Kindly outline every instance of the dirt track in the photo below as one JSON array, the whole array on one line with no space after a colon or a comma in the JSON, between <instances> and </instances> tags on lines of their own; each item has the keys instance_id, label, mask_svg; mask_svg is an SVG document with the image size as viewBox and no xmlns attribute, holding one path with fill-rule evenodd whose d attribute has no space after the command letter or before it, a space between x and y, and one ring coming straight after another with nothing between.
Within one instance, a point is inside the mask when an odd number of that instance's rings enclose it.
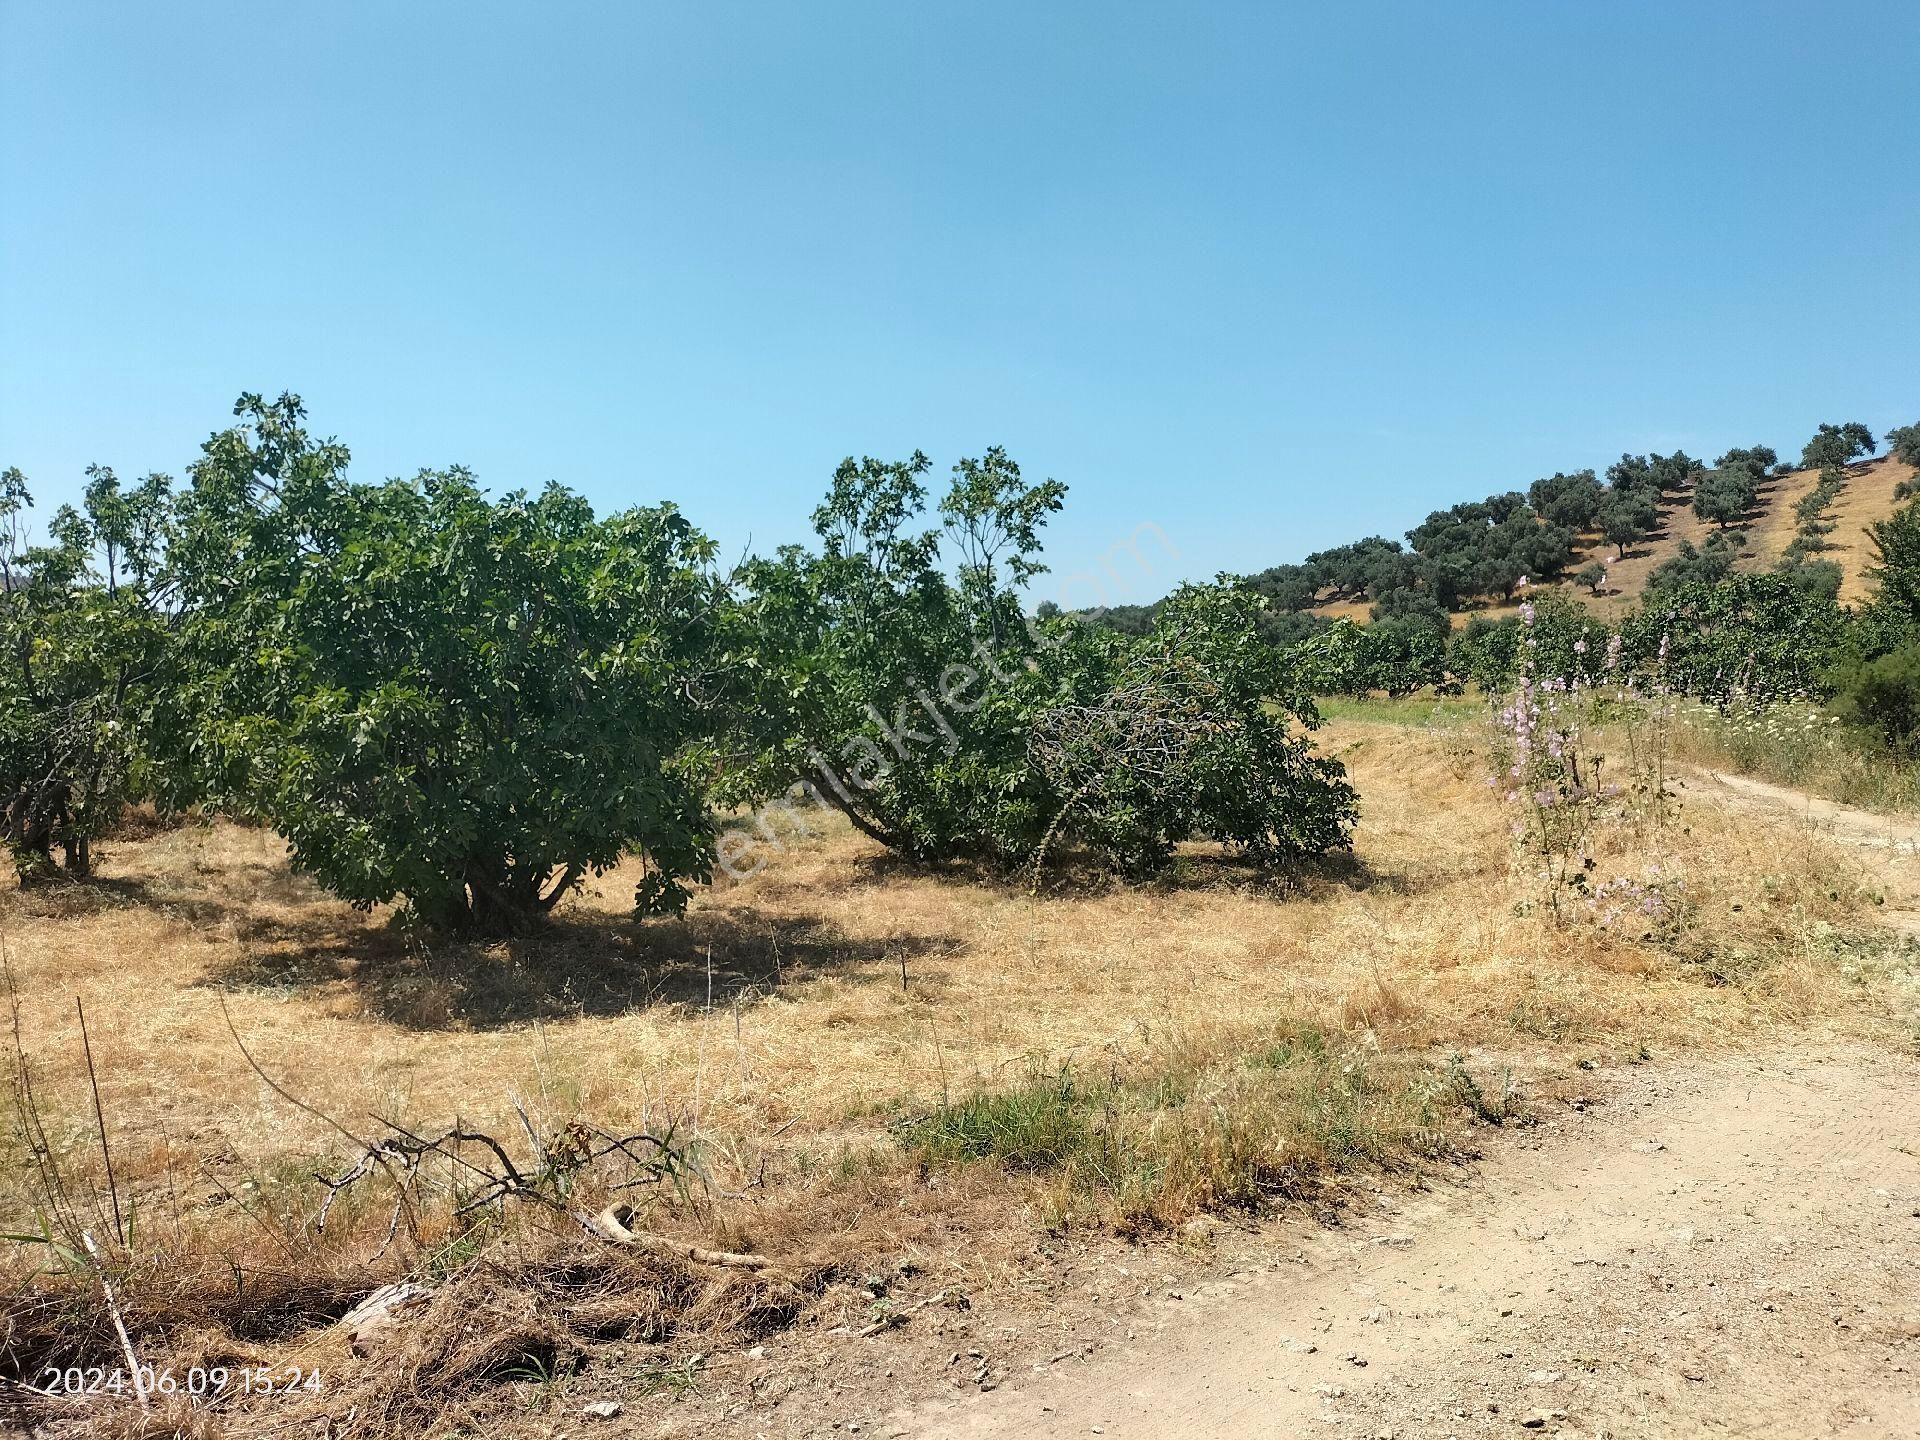
<instances>
[{"instance_id":1,"label":"dirt track","mask_svg":"<svg viewBox=\"0 0 1920 1440\"><path fill-rule=\"evenodd\" d=\"M1851 1051L1638 1073L1609 1102L1498 1150L1463 1187L1390 1201L1340 1230L1286 1234L1286 1256L1181 1298L1157 1301L1137 1323L1138 1342L966 1400L939 1399L893 1413L876 1433L921 1436L1428 1436L1500 1434L1838 1436L1920 1436L1920 1065Z\"/></svg>"},{"instance_id":2,"label":"dirt track","mask_svg":"<svg viewBox=\"0 0 1920 1440\"><path fill-rule=\"evenodd\" d=\"M1851 1048L1646 1070L1620 1081L1605 1106L1568 1112L1518 1145L1500 1144L1463 1187L1395 1200L1341 1228L1276 1236L1289 1255L1158 1307L1131 1344L964 1401L936 1400L896 1412L880 1433L922 1436L1450 1436L1538 1433L1603 1436L1920 1436L1920 1064ZM1701 798L1821 830L1839 844L1886 849L1890 868L1915 871L1920 830L1741 777L1706 774L1693 783Z\"/></svg>"},{"instance_id":3,"label":"dirt track","mask_svg":"<svg viewBox=\"0 0 1920 1440\"><path fill-rule=\"evenodd\" d=\"M1750 777L1710 770L1700 772L1695 781L1699 793L1715 804L1809 827L1836 843L1847 846L1889 850L1900 861L1920 856L1920 827L1908 821L1855 808Z\"/></svg>"}]
</instances>

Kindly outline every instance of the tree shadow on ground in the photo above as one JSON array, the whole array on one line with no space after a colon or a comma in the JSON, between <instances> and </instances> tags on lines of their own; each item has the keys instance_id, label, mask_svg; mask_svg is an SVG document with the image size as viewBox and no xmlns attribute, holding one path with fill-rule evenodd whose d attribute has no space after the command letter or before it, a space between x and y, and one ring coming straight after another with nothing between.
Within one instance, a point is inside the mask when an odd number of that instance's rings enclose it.
<instances>
[{"instance_id":1,"label":"tree shadow on ground","mask_svg":"<svg viewBox=\"0 0 1920 1440\"><path fill-rule=\"evenodd\" d=\"M1358 893L1416 895L1443 887L1446 877L1430 872L1416 872L1381 866L1352 851L1335 851L1296 858L1281 870L1268 869L1247 858L1222 851L1197 849L1183 852L1168 886L1183 889L1219 889L1260 895L1283 901L1310 898L1333 888Z\"/></svg>"},{"instance_id":2,"label":"tree shadow on ground","mask_svg":"<svg viewBox=\"0 0 1920 1440\"><path fill-rule=\"evenodd\" d=\"M1184 844L1165 871L1146 877L1131 877L1117 872L1093 851L1061 846L1037 878L1030 866L1013 870L981 861L959 860L928 862L884 853L860 858L863 882L876 886L905 878L1001 891L1005 895L1052 901L1094 899L1124 893L1159 894L1221 892L1259 896L1281 901L1306 897L1328 887L1414 895L1439 886L1438 878L1374 866L1351 850L1297 858L1284 867L1272 868L1213 843Z\"/></svg>"},{"instance_id":3,"label":"tree shadow on ground","mask_svg":"<svg viewBox=\"0 0 1920 1440\"><path fill-rule=\"evenodd\" d=\"M307 943L259 950L205 977L205 985L275 988L349 984L371 1013L411 1029L494 1028L533 1021L617 1016L666 1007L753 1004L788 986L831 973L863 983L888 982L896 965L955 952L958 943L942 936L902 936L880 941L849 938L815 917L771 917L738 907L707 907L681 920L555 919L528 936L486 944L408 933L389 927L311 937Z\"/></svg>"},{"instance_id":4,"label":"tree shadow on ground","mask_svg":"<svg viewBox=\"0 0 1920 1440\"><path fill-rule=\"evenodd\" d=\"M494 942L472 941L414 931L362 917L333 902L279 914L250 905L245 895L183 894L139 879L114 878L94 882L103 905L137 905L231 937L238 943L196 982L208 988L293 994L340 990L354 995L369 1013L413 1030L489 1029L534 1021L613 1016L666 1007L753 1003L788 985L831 974L862 983L887 983L906 963L916 984L941 982L944 972L924 962L954 954L961 944L949 936L907 934L876 941L848 937L817 916L767 915L750 907L708 902L683 918L645 920L584 910L565 911L526 935Z\"/></svg>"},{"instance_id":5,"label":"tree shadow on ground","mask_svg":"<svg viewBox=\"0 0 1920 1440\"><path fill-rule=\"evenodd\" d=\"M259 910L262 904L292 907L323 905L342 913L332 923L344 929L363 923L342 903L332 898L313 881L282 866L256 861L229 861L197 878L201 883L175 876L163 881L143 877L97 873L83 881L72 882L65 908L68 914L94 913L111 908L139 907L198 929L229 928L239 934L287 927Z\"/></svg>"}]
</instances>

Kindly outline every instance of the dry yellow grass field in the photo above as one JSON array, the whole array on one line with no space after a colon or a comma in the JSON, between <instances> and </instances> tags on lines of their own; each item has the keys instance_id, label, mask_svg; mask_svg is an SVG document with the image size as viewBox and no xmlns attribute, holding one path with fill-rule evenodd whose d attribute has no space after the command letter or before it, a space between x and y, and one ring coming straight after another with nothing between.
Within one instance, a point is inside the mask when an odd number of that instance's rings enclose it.
<instances>
[{"instance_id":1,"label":"dry yellow grass field","mask_svg":"<svg viewBox=\"0 0 1920 1440\"><path fill-rule=\"evenodd\" d=\"M634 874L610 872L565 906L551 934L489 948L418 943L291 875L275 835L219 821L106 846L96 885L8 893L0 914L33 1092L67 1186L98 1207L105 1182L75 1003L83 1003L120 1196L141 1215L126 1305L158 1354L272 1357L316 1352L346 1297L408 1270L440 1276L473 1307L486 1245L577 1246L563 1223L468 1236L444 1214L388 1247L386 1201L347 1202L324 1241L312 1234L317 1167L340 1167L380 1118L421 1132L460 1120L526 1149L517 1103L544 1135L581 1116L613 1131L674 1126L698 1140L704 1183L645 1212L652 1226L698 1243L763 1251L779 1282L646 1261L622 1283L629 1315L682 1313L686 1327L779 1324L818 1302L824 1278L880 1256L920 1253L969 1290L991 1293L1021 1241L1038 1229L1154 1229L1206 1207L1295 1195L1347 1168L1430 1162L1471 1117L1448 1057L1496 1096L1509 1065L1537 1084L1656 1051L1741 1044L1785 1025L1837 1025L1891 1035L1913 1022L1879 978L1893 953L1871 919L1890 883L1868 857L1701 803L1660 829L1621 825L1600 836L1601 871L1639 874L1649 862L1685 876L1683 916L1664 933L1544 919L1514 863L1481 732L1347 719L1323 731L1323 744L1349 764L1364 801L1355 854L1276 891L1202 850L1185 855L1172 883L1131 889L1084 878L1035 898L996 875L905 869L847 831L794 837L759 875L703 893L684 922L635 924L627 915ZM1066 1070L1129 1094L1131 1179L1048 1165L962 1164L935 1183L897 1126L976 1092L1016 1091ZM19 1270L5 1338L13 1360L51 1354L46 1306L58 1279ZM180 1298L228 1271L288 1300L274 1324L236 1335L232 1306ZM32 1230L44 1200L17 1142L0 1185L7 1230ZM1303 1044L1325 1052L1320 1066L1263 1071L1259 1056ZM1349 1087L1337 1137L1324 1118L1328 1084ZM390 1382L373 1408L415 1425ZM94 1321L73 1334L106 1343Z\"/></svg>"}]
</instances>

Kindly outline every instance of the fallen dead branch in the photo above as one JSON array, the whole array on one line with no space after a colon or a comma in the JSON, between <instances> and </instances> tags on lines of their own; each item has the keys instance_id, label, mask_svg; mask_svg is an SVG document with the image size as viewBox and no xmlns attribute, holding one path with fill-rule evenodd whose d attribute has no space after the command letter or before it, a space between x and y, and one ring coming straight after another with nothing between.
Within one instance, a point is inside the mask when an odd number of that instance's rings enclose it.
<instances>
[{"instance_id":1,"label":"fallen dead branch","mask_svg":"<svg viewBox=\"0 0 1920 1440\"><path fill-rule=\"evenodd\" d=\"M589 1237L624 1247L639 1248L665 1258L730 1269L765 1270L773 1264L766 1256L711 1249L637 1228L635 1207L616 1201L591 1217L564 1202L576 1173L595 1162L616 1155L632 1163L635 1173L611 1186L614 1190L683 1179L692 1169L670 1126L664 1134L640 1133L618 1137L576 1120L554 1138L542 1140L528 1122L528 1129L539 1163L537 1168L523 1169L496 1137L458 1124L435 1136L421 1135L389 1119L374 1117L393 1133L375 1142L337 1176L314 1175L328 1190L314 1223L321 1232L338 1197L378 1171L389 1175L399 1189L380 1254L392 1242L402 1214L420 1185L453 1190L453 1215L461 1216L507 1198L524 1200L569 1217ZM424 1163L437 1156L455 1173L472 1178L471 1188L459 1189L428 1177ZM486 1153L478 1162L463 1151L471 1145Z\"/></svg>"},{"instance_id":2,"label":"fallen dead branch","mask_svg":"<svg viewBox=\"0 0 1920 1440\"><path fill-rule=\"evenodd\" d=\"M96 1267L97 1277L117 1336L127 1364L135 1396L142 1411L148 1410L149 1402L138 1356L135 1351L116 1296L92 1235L86 1232L83 1237L87 1253Z\"/></svg>"},{"instance_id":3,"label":"fallen dead branch","mask_svg":"<svg viewBox=\"0 0 1920 1440\"><path fill-rule=\"evenodd\" d=\"M623 1204L614 1204L603 1210L590 1227L602 1237L618 1244L637 1247L665 1257L725 1268L760 1270L768 1269L772 1262L763 1255L712 1250L652 1233L633 1230L629 1225L636 1216L632 1208Z\"/></svg>"}]
</instances>

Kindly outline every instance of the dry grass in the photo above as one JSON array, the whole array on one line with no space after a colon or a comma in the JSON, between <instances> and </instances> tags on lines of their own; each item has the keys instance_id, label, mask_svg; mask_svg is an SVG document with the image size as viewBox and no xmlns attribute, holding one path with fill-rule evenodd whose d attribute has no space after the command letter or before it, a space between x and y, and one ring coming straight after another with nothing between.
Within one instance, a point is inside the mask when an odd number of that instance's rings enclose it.
<instances>
[{"instance_id":1,"label":"dry grass","mask_svg":"<svg viewBox=\"0 0 1920 1440\"><path fill-rule=\"evenodd\" d=\"M1893 497L1897 485L1920 475L1920 471L1889 457L1848 466L1846 483L1822 517L1836 526L1827 539L1831 548L1817 556L1840 564L1843 575L1839 598L1843 604L1858 605L1870 597L1873 550L1867 526L1890 515L1901 503ZM1798 529L1794 506L1817 486L1820 472L1803 470L1773 482L1776 490L1750 530L1753 549L1767 567L1778 562Z\"/></svg>"},{"instance_id":2,"label":"dry grass","mask_svg":"<svg viewBox=\"0 0 1920 1440\"><path fill-rule=\"evenodd\" d=\"M1722 709L1701 704L1685 707L1674 735L1677 757L1705 768L1733 771L1789 786L1838 803L1889 814L1920 810L1920 771L1911 760L1894 757L1874 736L1847 728L1823 707L1807 700L1767 705L1733 703Z\"/></svg>"},{"instance_id":3,"label":"dry grass","mask_svg":"<svg viewBox=\"0 0 1920 1440\"><path fill-rule=\"evenodd\" d=\"M1342 1168L1413 1163L1445 1149L1470 1108L1447 1067L1456 1052L1489 1083L1508 1062L1553 1067L1740 1041L1781 1023L1876 1023L1859 999L1862 915L1877 879L1816 839L1706 809L1655 837L1615 832L1601 863L1630 871L1657 855L1686 874L1688 905L1678 932L1658 937L1546 924L1526 906L1473 727L1425 731L1348 718L1324 737L1352 768L1365 804L1356 852L1279 892L1198 850L1168 886L1129 890L1086 880L1037 899L986 875L903 869L848 832L797 840L757 877L704 894L684 922L635 926L626 916L634 875L615 871L565 907L551 936L497 947L417 946L289 875L274 836L218 822L111 845L98 885L8 894L0 910L48 1137L74 1192L91 1196L102 1181L74 1002L85 1002L119 1187L142 1217L136 1249L156 1259L126 1288L134 1330L166 1355L287 1354L334 1344L321 1327L381 1278L410 1270L447 1278L404 1363L359 1373L362 1409L409 1433L436 1407L471 1405L472 1383L596 1335L756 1329L789 1320L847 1268L914 1253L971 1289L989 1288L1033 1225L1155 1228L1202 1209L1304 1194ZM346 1202L324 1241L312 1236L315 1161L349 1156L340 1134L260 1081L234 1043L226 1017L284 1088L353 1130L374 1114L417 1128L452 1120L517 1137L516 1096L544 1134L583 1114L612 1129L675 1124L696 1135L710 1188L657 1203L650 1224L776 1259L770 1275L718 1277L586 1247L563 1219L531 1206L474 1233L440 1215L370 1264L388 1217L384 1202ZM983 1165L942 1147L940 1126L968 1096L1058 1091L1064 1073L1072 1095L1049 1119L1086 1141L1022 1170L988 1144ZM42 1277L11 1304L7 1353L20 1365L62 1332L72 1353L110 1354L96 1308ZM28 1229L37 1199L21 1154L10 1154L0 1192L11 1230ZM460 1348L502 1335L500 1354Z\"/></svg>"}]
</instances>

